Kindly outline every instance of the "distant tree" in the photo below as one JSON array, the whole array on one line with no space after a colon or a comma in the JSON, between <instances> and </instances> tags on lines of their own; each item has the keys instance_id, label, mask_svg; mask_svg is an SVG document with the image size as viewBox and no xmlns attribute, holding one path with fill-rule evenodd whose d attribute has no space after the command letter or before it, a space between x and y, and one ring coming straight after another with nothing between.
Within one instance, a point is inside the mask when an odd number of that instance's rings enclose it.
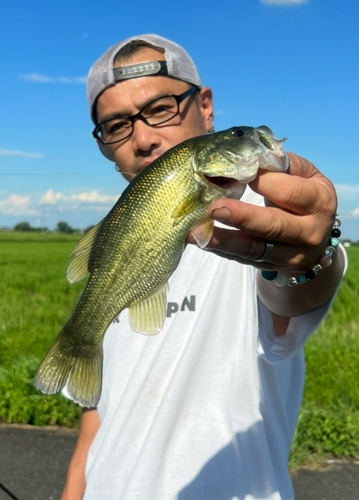
<instances>
[{"instance_id":1,"label":"distant tree","mask_svg":"<svg viewBox=\"0 0 359 500\"><path fill-rule=\"evenodd\" d=\"M73 233L74 231L74 229L66 222L62 221L58 222L58 223L56 227L56 231L62 233Z\"/></svg>"},{"instance_id":2,"label":"distant tree","mask_svg":"<svg viewBox=\"0 0 359 500\"><path fill-rule=\"evenodd\" d=\"M14 230L17 231L25 231L23 232L29 231L33 231L33 229L29 223L27 222L20 222L14 226Z\"/></svg>"}]
</instances>

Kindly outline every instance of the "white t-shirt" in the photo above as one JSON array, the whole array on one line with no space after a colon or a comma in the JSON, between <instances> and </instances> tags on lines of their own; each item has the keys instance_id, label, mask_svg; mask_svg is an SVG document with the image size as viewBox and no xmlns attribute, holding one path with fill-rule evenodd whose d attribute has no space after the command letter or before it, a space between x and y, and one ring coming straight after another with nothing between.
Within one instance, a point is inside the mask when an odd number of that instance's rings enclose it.
<instances>
[{"instance_id":1,"label":"white t-shirt","mask_svg":"<svg viewBox=\"0 0 359 500\"><path fill-rule=\"evenodd\" d=\"M303 343L317 327L329 308L328 304L307 315L291 320L288 333L282 337L274 337L270 314L256 297L256 270L189 245L178 268L171 278L168 296L168 313L164 329L156 336L146 336L133 332L128 325L128 310L123 311L118 319L109 328L104 339L104 363L102 396L98 407L101 425L89 452L86 470L87 485L84 500L290 500L294 498L287 463L303 390L304 370ZM244 201L256 202L256 196L248 190Z\"/></svg>"}]
</instances>

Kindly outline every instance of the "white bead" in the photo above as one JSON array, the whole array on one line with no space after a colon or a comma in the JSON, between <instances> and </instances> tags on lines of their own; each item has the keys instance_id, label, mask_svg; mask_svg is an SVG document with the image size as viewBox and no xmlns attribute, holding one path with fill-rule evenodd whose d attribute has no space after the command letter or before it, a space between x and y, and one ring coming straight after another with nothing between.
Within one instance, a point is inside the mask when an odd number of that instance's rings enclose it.
<instances>
[{"instance_id":1,"label":"white bead","mask_svg":"<svg viewBox=\"0 0 359 500\"><path fill-rule=\"evenodd\" d=\"M341 221L339 219L335 219L333 226L333 228L337 228L341 227Z\"/></svg>"},{"instance_id":2,"label":"white bead","mask_svg":"<svg viewBox=\"0 0 359 500\"><path fill-rule=\"evenodd\" d=\"M328 256L332 256L335 252L335 248L331 246L328 246L325 250L325 255Z\"/></svg>"},{"instance_id":3,"label":"white bead","mask_svg":"<svg viewBox=\"0 0 359 500\"><path fill-rule=\"evenodd\" d=\"M287 285L288 279L285 275L278 274L275 280L276 285L280 287L283 287Z\"/></svg>"}]
</instances>

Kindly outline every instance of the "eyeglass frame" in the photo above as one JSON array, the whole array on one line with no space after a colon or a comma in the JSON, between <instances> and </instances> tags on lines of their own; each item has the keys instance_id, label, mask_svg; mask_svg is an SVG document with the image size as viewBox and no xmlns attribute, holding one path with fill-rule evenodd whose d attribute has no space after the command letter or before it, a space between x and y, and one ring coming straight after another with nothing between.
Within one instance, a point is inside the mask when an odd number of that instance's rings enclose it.
<instances>
[{"instance_id":1,"label":"eyeglass frame","mask_svg":"<svg viewBox=\"0 0 359 500\"><path fill-rule=\"evenodd\" d=\"M116 119L116 116L104 121L96 126L92 132L93 137L98 140L105 145L109 145L117 143L123 141L132 135L134 128L134 122L139 119L147 125L151 127L155 127L166 123L174 118L179 115L180 111L179 109L179 105L183 100L192 95L200 89L194 86L179 95L168 94L157 98L153 100L148 103L137 113L133 115L127 116L121 116L121 118L129 120L131 123L131 129L130 133L126 136L118 140L110 142L104 142L98 134L98 130L105 124L111 121ZM163 99L168 97L172 97L175 99L177 106L177 112L172 116L161 122L154 124L150 124L146 118L142 116L143 111L149 106L158 100Z\"/></svg>"}]
</instances>

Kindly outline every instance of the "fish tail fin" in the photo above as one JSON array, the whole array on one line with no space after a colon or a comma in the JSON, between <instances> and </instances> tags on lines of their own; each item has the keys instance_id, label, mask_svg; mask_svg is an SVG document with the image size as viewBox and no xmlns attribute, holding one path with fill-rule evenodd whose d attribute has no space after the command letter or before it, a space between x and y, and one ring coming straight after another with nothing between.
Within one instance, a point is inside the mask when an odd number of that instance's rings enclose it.
<instances>
[{"instance_id":1,"label":"fish tail fin","mask_svg":"<svg viewBox=\"0 0 359 500\"><path fill-rule=\"evenodd\" d=\"M68 340L68 333L65 327L59 334L38 368L34 381L34 386L45 394L53 394L59 392L66 386L66 391L70 398L82 406L89 407L95 407L100 399L102 380L102 363L103 359L102 346L101 342L75 350Z\"/></svg>"}]
</instances>

